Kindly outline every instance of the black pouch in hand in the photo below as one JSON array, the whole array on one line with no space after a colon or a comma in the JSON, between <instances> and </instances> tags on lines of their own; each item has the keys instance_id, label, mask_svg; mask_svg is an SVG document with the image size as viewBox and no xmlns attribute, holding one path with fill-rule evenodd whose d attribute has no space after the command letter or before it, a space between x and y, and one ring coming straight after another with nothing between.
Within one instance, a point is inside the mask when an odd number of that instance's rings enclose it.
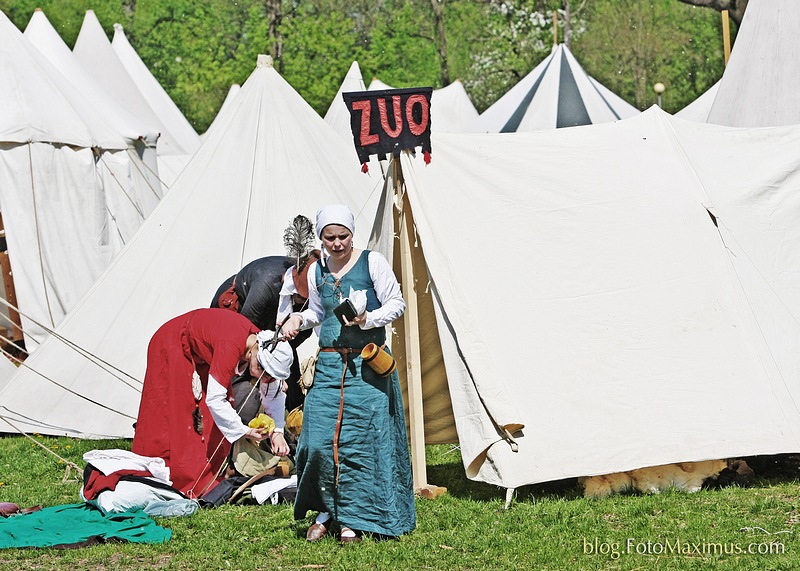
<instances>
[{"instance_id":1,"label":"black pouch in hand","mask_svg":"<svg viewBox=\"0 0 800 571\"><path fill-rule=\"evenodd\" d=\"M352 322L357 316L356 310L352 303L349 299L345 299L340 305L334 308L333 312L342 325L346 325L348 321Z\"/></svg>"}]
</instances>

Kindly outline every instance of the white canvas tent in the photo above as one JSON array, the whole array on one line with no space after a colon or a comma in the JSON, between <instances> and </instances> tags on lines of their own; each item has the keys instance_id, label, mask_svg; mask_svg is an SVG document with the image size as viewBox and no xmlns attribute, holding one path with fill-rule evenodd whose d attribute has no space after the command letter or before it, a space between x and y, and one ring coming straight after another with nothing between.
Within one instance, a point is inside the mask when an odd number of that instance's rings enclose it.
<instances>
[{"instance_id":1,"label":"white canvas tent","mask_svg":"<svg viewBox=\"0 0 800 571\"><path fill-rule=\"evenodd\" d=\"M369 85L367 89L370 91L381 90L395 89L395 87L390 86L381 81L377 77L373 77L373 78Z\"/></svg>"},{"instance_id":2,"label":"white canvas tent","mask_svg":"<svg viewBox=\"0 0 800 571\"><path fill-rule=\"evenodd\" d=\"M413 262L422 362L411 367L422 371L425 437L437 443L454 423L469 477L508 488L569 477L610 473L660 464L800 450L800 354L800 230L800 163L796 152L800 129L741 130L681 121L655 107L640 116L620 122L569 129L509 135L434 135L431 164L404 155L400 161L406 196L395 200L414 214ZM387 209L372 242L393 258L407 295L411 284L394 248L398 216ZM399 328L394 349L402 372L410 353L407 334ZM448 395L454 412L448 424L442 417Z\"/></svg>"},{"instance_id":3,"label":"white canvas tent","mask_svg":"<svg viewBox=\"0 0 800 571\"><path fill-rule=\"evenodd\" d=\"M112 180L107 191L115 200L110 206L110 214L119 231L118 236L122 244L127 241L156 206L161 196L161 185L159 181L156 158L157 128L144 125L115 100L87 73L55 30L42 10L36 9L24 32L25 36L95 109L128 143L128 168Z\"/></svg>"},{"instance_id":4,"label":"white canvas tent","mask_svg":"<svg viewBox=\"0 0 800 571\"><path fill-rule=\"evenodd\" d=\"M468 132L479 116L478 112L468 95L461 80L457 80L445 87L433 90L431 100L431 132Z\"/></svg>"},{"instance_id":5,"label":"white canvas tent","mask_svg":"<svg viewBox=\"0 0 800 571\"><path fill-rule=\"evenodd\" d=\"M0 200L18 304L24 314L22 323L29 349L35 348L34 339L41 333L25 315L51 328L74 306L108 265L112 257L119 249L119 227L114 219L126 199L117 181L124 178L130 167L128 144L119 133L98 114L93 106L24 36L4 14L0 14L0 99Z\"/></svg>"},{"instance_id":6,"label":"white canvas tent","mask_svg":"<svg viewBox=\"0 0 800 571\"><path fill-rule=\"evenodd\" d=\"M346 203L357 213L357 235L365 244L376 208L373 179L360 173L354 150L338 137L262 57L257 67L168 194L88 294L58 328L57 333L82 348L81 353L54 336L47 339L0 392L0 432L14 432L8 421L25 431L95 438L132 436L144 371L147 343L157 328L168 319L194 308L207 307L219 284L254 258L284 253L283 231L297 213L313 218L319 205Z\"/></svg>"},{"instance_id":7,"label":"white canvas tent","mask_svg":"<svg viewBox=\"0 0 800 571\"><path fill-rule=\"evenodd\" d=\"M800 4L792 0L750 0L737 35L735 44L708 117L709 123L739 127L759 127L800 124L800 106L796 103L800 90L800 74L797 63L800 52Z\"/></svg>"},{"instance_id":8,"label":"white canvas tent","mask_svg":"<svg viewBox=\"0 0 800 571\"><path fill-rule=\"evenodd\" d=\"M707 122L710 111L719 88L720 82L718 81L691 103L675 114L676 117L686 120L701 122Z\"/></svg>"},{"instance_id":9,"label":"white canvas tent","mask_svg":"<svg viewBox=\"0 0 800 571\"><path fill-rule=\"evenodd\" d=\"M586 73L566 46L559 43L548 56L504 95L482 113L472 126L472 132L491 133L540 130L610 122L634 116L639 113L637 109L612 92Z\"/></svg>"}]
</instances>

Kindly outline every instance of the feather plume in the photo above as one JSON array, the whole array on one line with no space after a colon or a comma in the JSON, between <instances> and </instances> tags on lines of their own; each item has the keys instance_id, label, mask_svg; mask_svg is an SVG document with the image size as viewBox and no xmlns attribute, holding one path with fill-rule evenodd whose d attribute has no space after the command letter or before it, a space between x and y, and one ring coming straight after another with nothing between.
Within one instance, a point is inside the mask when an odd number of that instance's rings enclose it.
<instances>
[{"instance_id":1,"label":"feather plume","mask_svg":"<svg viewBox=\"0 0 800 571\"><path fill-rule=\"evenodd\" d=\"M193 423L193 428L198 435L203 435L204 427L202 413L200 408L197 403L192 415Z\"/></svg>"},{"instance_id":2,"label":"feather plume","mask_svg":"<svg viewBox=\"0 0 800 571\"><path fill-rule=\"evenodd\" d=\"M287 256L296 260L296 265L299 268L303 259L313 250L315 237L312 222L306 217L302 215L297 215L289 226L284 230L284 245L286 249Z\"/></svg>"}]
</instances>

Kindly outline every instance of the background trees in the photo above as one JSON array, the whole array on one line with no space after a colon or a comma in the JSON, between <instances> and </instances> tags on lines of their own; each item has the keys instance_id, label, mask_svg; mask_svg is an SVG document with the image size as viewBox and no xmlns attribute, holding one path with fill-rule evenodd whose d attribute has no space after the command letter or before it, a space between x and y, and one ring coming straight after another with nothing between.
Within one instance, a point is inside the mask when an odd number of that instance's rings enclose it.
<instances>
[{"instance_id":1,"label":"background trees","mask_svg":"<svg viewBox=\"0 0 800 571\"><path fill-rule=\"evenodd\" d=\"M132 45L199 132L212 121L231 84L243 82L254 69L257 53L270 53L279 71L320 114L326 111L353 59L358 61L367 84L374 76L395 87L429 85L438 88L460 78L480 112L496 100L548 54L553 42L554 12L561 42L569 31L572 51L590 75L642 110L655 102L652 86L658 80L667 86L662 102L668 111L678 111L713 84L723 73L720 6L735 3L734 22L739 18L746 2L727 0L435 0L109 0L0 0L0 8L23 30L36 7L41 8L68 44L74 45L86 9L93 9L111 38L115 21L122 24Z\"/></svg>"}]
</instances>

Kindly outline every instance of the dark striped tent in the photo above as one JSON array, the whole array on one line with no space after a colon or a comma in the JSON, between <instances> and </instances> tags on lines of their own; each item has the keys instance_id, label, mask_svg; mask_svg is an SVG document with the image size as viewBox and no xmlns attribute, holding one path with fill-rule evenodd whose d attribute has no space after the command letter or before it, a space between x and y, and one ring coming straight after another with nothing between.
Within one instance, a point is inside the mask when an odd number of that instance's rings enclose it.
<instances>
[{"instance_id":1,"label":"dark striped tent","mask_svg":"<svg viewBox=\"0 0 800 571\"><path fill-rule=\"evenodd\" d=\"M472 131L493 133L502 132L531 131L609 122L630 117L640 113L637 109L612 92L587 74L566 46L559 44L553 48L551 54L518 83L484 112L475 122Z\"/></svg>"}]
</instances>

